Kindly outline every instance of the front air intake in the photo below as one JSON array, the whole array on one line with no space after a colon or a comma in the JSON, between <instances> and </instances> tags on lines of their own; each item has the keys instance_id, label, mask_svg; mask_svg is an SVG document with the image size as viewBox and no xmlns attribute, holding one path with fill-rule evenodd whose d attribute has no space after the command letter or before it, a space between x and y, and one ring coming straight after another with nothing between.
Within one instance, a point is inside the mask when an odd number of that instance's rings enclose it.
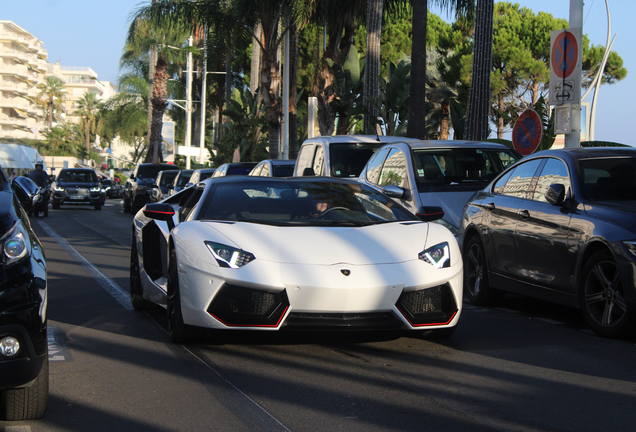
<instances>
[{"instance_id":1,"label":"front air intake","mask_svg":"<svg viewBox=\"0 0 636 432\"><path fill-rule=\"evenodd\" d=\"M267 291L234 285L226 284L221 287L208 307L207 312L224 324L230 326L277 327L289 306L289 301L285 291Z\"/></svg>"},{"instance_id":2,"label":"front air intake","mask_svg":"<svg viewBox=\"0 0 636 432\"><path fill-rule=\"evenodd\" d=\"M412 326L427 326L448 324L453 318L458 310L451 288L449 284L442 285L415 291L403 292L395 305Z\"/></svg>"}]
</instances>

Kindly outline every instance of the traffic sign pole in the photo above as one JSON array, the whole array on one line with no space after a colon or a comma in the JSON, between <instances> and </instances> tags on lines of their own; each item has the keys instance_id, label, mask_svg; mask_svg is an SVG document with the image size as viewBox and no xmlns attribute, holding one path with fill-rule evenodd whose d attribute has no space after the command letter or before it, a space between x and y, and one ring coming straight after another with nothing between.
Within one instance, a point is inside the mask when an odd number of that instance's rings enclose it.
<instances>
[{"instance_id":1,"label":"traffic sign pole","mask_svg":"<svg viewBox=\"0 0 636 432\"><path fill-rule=\"evenodd\" d=\"M579 90L577 99L571 104L572 111L571 116L571 133L565 135L564 148L573 148L580 147L581 113L581 105L580 92ZM583 20L583 0L570 0L569 27L572 28L580 28L582 36ZM578 61L582 63L582 42L578 48ZM577 72L580 74L580 68ZM580 84L580 75L578 81Z\"/></svg>"}]
</instances>

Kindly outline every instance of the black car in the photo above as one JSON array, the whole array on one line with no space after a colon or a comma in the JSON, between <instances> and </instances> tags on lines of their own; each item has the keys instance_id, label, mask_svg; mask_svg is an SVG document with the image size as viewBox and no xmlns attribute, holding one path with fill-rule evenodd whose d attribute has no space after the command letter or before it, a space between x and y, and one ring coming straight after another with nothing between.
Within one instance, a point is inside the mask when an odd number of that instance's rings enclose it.
<instances>
[{"instance_id":1,"label":"black car","mask_svg":"<svg viewBox=\"0 0 636 432\"><path fill-rule=\"evenodd\" d=\"M155 187L149 190L149 202L158 202L169 196L170 191L173 187L173 183L176 177L180 171L176 170L165 170L159 172L155 181Z\"/></svg>"},{"instance_id":2,"label":"black car","mask_svg":"<svg viewBox=\"0 0 636 432\"><path fill-rule=\"evenodd\" d=\"M500 299L506 291L535 297L578 308L593 331L602 336L621 338L636 335L636 148L573 148L540 152L524 159L507 169L484 190L476 194L468 203L463 214L461 230L465 277L464 285L467 298L476 305L490 305Z\"/></svg>"},{"instance_id":3,"label":"black car","mask_svg":"<svg viewBox=\"0 0 636 432\"><path fill-rule=\"evenodd\" d=\"M211 176L212 177L217 177L235 175L248 175L251 171L257 164L256 162L239 162L235 163L229 163L223 164L217 168Z\"/></svg>"},{"instance_id":4,"label":"black car","mask_svg":"<svg viewBox=\"0 0 636 432\"><path fill-rule=\"evenodd\" d=\"M23 189L20 182L13 181L11 188L6 178L0 169L0 245L2 253L0 264L0 420L16 421L35 419L43 416L46 410L48 398L48 383L49 379L46 310L47 312L47 285L45 256L40 242L31 227L25 209L32 208L36 196L29 191Z\"/></svg>"},{"instance_id":5,"label":"black car","mask_svg":"<svg viewBox=\"0 0 636 432\"><path fill-rule=\"evenodd\" d=\"M117 191L115 187L115 185L111 179L102 179L99 181L102 192L104 198L112 199L117 197Z\"/></svg>"},{"instance_id":6,"label":"black car","mask_svg":"<svg viewBox=\"0 0 636 432\"><path fill-rule=\"evenodd\" d=\"M159 164L145 163L137 166L137 167L124 186L123 197L123 208L125 213L131 213L135 214L138 210L150 201L150 190L156 186L155 181L160 171L167 170L179 170L178 166L171 164Z\"/></svg>"},{"instance_id":7,"label":"black car","mask_svg":"<svg viewBox=\"0 0 636 432\"><path fill-rule=\"evenodd\" d=\"M169 192L169 195L172 195L184 189L189 182L192 175L194 171L193 169L183 169L179 171L173 182L172 187Z\"/></svg>"},{"instance_id":8,"label":"black car","mask_svg":"<svg viewBox=\"0 0 636 432\"><path fill-rule=\"evenodd\" d=\"M293 176L296 160L282 160L268 159L260 162L255 166L249 174L251 176L278 177L289 177Z\"/></svg>"},{"instance_id":9,"label":"black car","mask_svg":"<svg viewBox=\"0 0 636 432\"><path fill-rule=\"evenodd\" d=\"M89 204L94 206L95 210L101 210L103 199L101 187L96 173L93 169L87 168L64 168L60 172L57 178L51 186L52 193L51 200L51 205L53 209L59 209L62 204Z\"/></svg>"}]
</instances>

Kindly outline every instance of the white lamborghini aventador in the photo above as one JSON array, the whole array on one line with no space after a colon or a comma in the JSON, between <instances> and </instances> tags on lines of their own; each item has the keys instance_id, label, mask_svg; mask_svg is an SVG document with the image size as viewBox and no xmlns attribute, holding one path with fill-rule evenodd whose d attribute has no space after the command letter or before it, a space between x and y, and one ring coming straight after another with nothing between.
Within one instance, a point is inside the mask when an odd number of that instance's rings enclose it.
<instances>
[{"instance_id":1,"label":"white lamborghini aventador","mask_svg":"<svg viewBox=\"0 0 636 432\"><path fill-rule=\"evenodd\" d=\"M131 257L130 293L133 306L141 310L154 303L167 308L169 333L174 341L190 341L200 328L241 330L320 329L398 330L406 329L438 336L451 336L461 314L463 278L461 254L454 236L442 225L424 222L381 193L354 181L331 178L302 177L285 179L235 176L209 179L155 204L147 204L134 218ZM431 219L441 217L440 208L430 208Z\"/></svg>"}]
</instances>

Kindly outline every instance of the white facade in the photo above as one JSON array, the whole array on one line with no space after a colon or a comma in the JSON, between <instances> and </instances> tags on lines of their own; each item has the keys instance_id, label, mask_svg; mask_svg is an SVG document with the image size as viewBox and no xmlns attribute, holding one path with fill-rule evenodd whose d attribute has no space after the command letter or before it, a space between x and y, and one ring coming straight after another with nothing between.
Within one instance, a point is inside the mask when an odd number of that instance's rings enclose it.
<instances>
[{"instance_id":1,"label":"white facade","mask_svg":"<svg viewBox=\"0 0 636 432\"><path fill-rule=\"evenodd\" d=\"M36 86L45 82L47 66L47 51L41 41L11 21L0 20L0 138L23 138L38 139L45 124L44 115L41 108L35 103L39 90Z\"/></svg>"},{"instance_id":2,"label":"white facade","mask_svg":"<svg viewBox=\"0 0 636 432\"><path fill-rule=\"evenodd\" d=\"M48 131L48 120L41 106L36 103L40 89L36 86L46 83L47 77L55 77L64 83L66 92L66 100L63 113L56 113L53 119L53 126L60 120L78 124L80 118L74 115L77 108L77 101L83 97L85 93L94 93L97 99L104 102L117 92L117 87L109 81L100 81L96 72L90 67L63 66L58 63L47 63L48 54L43 42L11 21L0 20L0 138L45 139L44 133ZM115 138L112 144L112 154L120 158L130 160L134 150L133 146L126 144ZM99 136L94 146L99 147Z\"/></svg>"}]
</instances>

